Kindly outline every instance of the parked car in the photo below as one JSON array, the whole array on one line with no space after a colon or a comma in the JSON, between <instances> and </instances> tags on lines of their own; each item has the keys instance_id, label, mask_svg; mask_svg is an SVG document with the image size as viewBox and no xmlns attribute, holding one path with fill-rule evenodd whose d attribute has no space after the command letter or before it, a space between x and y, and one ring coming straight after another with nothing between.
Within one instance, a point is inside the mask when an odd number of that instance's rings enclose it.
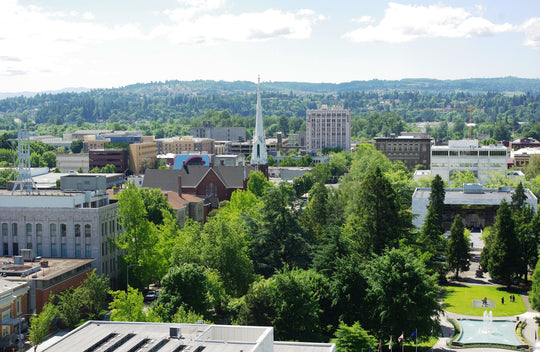
<instances>
[{"instance_id":1,"label":"parked car","mask_svg":"<svg viewBox=\"0 0 540 352\"><path fill-rule=\"evenodd\" d=\"M144 301L153 301L158 298L159 294L159 291L155 291L151 290L144 295Z\"/></svg>"}]
</instances>

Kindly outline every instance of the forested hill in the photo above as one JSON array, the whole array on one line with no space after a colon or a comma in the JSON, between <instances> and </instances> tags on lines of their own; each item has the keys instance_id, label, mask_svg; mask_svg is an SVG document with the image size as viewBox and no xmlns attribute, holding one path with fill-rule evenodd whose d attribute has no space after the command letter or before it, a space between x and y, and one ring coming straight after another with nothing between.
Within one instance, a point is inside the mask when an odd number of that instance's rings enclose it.
<instances>
[{"instance_id":1,"label":"forested hill","mask_svg":"<svg viewBox=\"0 0 540 352\"><path fill-rule=\"evenodd\" d=\"M332 83L279 82L263 82L261 86L263 91L300 94L329 94L356 91L382 92L395 91L414 91L432 94L446 94L458 91L470 93L481 93L494 92L515 94L516 93L523 93L540 94L540 79L528 79L512 77L502 78L476 78L456 80L419 79L385 80L354 81L336 84ZM256 83L245 81L233 81L235 82L202 80L194 81L175 81L157 82L131 85L114 90L146 94L159 95L192 94L238 94L254 92L256 88Z\"/></svg>"}]
</instances>

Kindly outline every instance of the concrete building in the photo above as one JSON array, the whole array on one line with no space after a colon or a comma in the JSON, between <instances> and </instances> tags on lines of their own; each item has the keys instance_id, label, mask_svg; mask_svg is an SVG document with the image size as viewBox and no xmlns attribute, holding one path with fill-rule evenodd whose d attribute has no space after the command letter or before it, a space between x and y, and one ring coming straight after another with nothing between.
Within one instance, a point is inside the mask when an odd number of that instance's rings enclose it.
<instances>
[{"instance_id":1,"label":"concrete building","mask_svg":"<svg viewBox=\"0 0 540 352\"><path fill-rule=\"evenodd\" d=\"M539 148L540 146L540 142L532 138L524 137L526 138L522 138L514 140L509 142L509 149L511 149L515 151L525 148Z\"/></svg>"},{"instance_id":2,"label":"concrete building","mask_svg":"<svg viewBox=\"0 0 540 352\"><path fill-rule=\"evenodd\" d=\"M178 226L183 227L187 219L189 218L202 224L204 224L209 210L203 198L190 194L171 191L162 191L167 198L169 204L176 211Z\"/></svg>"},{"instance_id":3,"label":"concrete building","mask_svg":"<svg viewBox=\"0 0 540 352\"><path fill-rule=\"evenodd\" d=\"M25 282L15 282L0 278L0 308L1 320L0 324L2 329L2 334L0 340L0 347L4 348L15 347L17 338L16 334L19 330L19 326L23 327L23 317L30 312L28 307L29 285Z\"/></svg>"},{"instance_id":4,"label":"concrete building","mask_svg":"<svg viewBox=\"0 0 540 352\"><path fill-rule=\"evenodd\" d=\"M219 155L214 155L213 158L213 165L218 166L239 166L244 164L245 160L244 156L242 155L227 155L221 154Z\"/></svg>"},{"instance_id":5,"label":"concrete building","mask_svg":"<svg viewBox=\"0 0 540 352\"><path fill-rule=\"evenodd\" d=\"M241 142L246 140L246 127L213 127L211 121L203 121L203 127L190 127L190 133L193 137L198 138L207 138L222 141Z\"/></svg>"},{"instance_id":6,"label":"concrete building","mask_svg":"<svg viewBox=\"0 0 540 352\"><path fill-rule=\"evenodd\" d=\"M117 200L110 200L106 192L106 176L97 174L89 175L74 174L61 177L61 189L34 191L30 194L23 192L12 192L0 189L0 228L2 239L2 256L15 256L20 254L22 250L30 250L30 257L75 258L96 259L92 263L92 267L97 269L98 274L107 274L112 278L119 274L117 258L120 252L110 244L121 230L117 215Z\"/></svg>"},{"instance_id":7,"label":"concrete building","mask_svg":"<svg viewBox=\"0 0 540 352\"><path fill-rule=\"evenodd\" d=\"M424 169L428 169L430 166L431 154L431 136L423 134L419 134L417 135L404 135L398 136L392 135L389 137L375 137L375 148L383 153L391 161L399 160L403 162L409 170L413 170L418 165L422 165Z\"/></svg>"},{"instance_id":8,"label":"concrete building","mask_svg":"<svg viewBox=\"0 0 540 352\"><path fill-rule=\"evenodd\" d=\"M72 133L67 133L63 134L63 140L71 142L74 141L85 138L85 136L95 136L100 135L104 133L109 133L114 132L111 130L78 130Z\"/></svg>"},{"instance_id":9,"label":"concrete building","mask_svg":"<svg viewBox=\"0 0 540 352\"><path fill-rule=\"evenodd\" d=\"M311 153L321 152L325 148L340 148L345 151L350 151L351 127L350 110L336 107L330 109L324 104L321 109L315 110L307 110L306 115L306 152Z\"/></svg>"},{"instance_id":10,"label":"concrete building","mask_svg":"<svg viewBox=\"0 0 540 352\"><path fill-rule=\"evenodd\" d=\"M106 350L111 352L118 351L148 351L172 352L174 351L205 352L336 352L336 344L328 343L294 342L280 342L274 341L273 327L215 325L205 324L151 323L143 322L89 321L41 350L45 352L85 351L97 351Z\"/></svg>"},{"instance_id":11,"label":"concrete building","mask_svg":"<svg viewBox=\"0 0 540 352\"><path fill-rule=\"evenodd\" d=\"M77 154L56 154L56 167L62 172L77 171L80 167L84 173L89 171L89 153L79 153Z\"/></svg>"},{"instance_id":12,"label":"concrete building","mask_svg":"<svg viewBox=\"0 0 540 352\"><path fill-rule=\"evenodd\" d=\"M510 203L512 195L514 190L508 187L502 187L499 189L483 189L481 185L477 184L469 184L459 189L446 189L445 200L445 204L443 216L443 228L449 231L456 214L461 214L465 225L470 228L482 228L494 225L498 207L503 199ZM421 228L427 215L427 210L430 201L429 199L431 192L431 188L417 188L414 193L412 199L412 203L413 223L417 228ZM537 199L531 191L526 188L525 193L527 197L526 203L531 206L535 213L537 212Z\"/></svg>"},{"instance_id":13,"label":"concrete building","mask_svg":"<svg viewBox=\"0 0 540 352\"><path fill-rule=\"evenodd\" d=\"M91 149L89 152L89 169L91 170L95 168L95 167L102 168L107 165L114 165L116 168L116 172L120 173L124 173L128 168L128 151L125 149Z\"/></svg>"},{"instance_id":14,"label":"concrete building","mask_svg":"<svg viewBox=\"0 0 540 352\"><path fill-rule=\"evenodd\" d=\"M176 137L156 139L157 153L160 154L165 154L170 153L177 154L181 154L185 152L200 153L205 152L212 155L215 151L214 146L214 140L209 138L200 138L189 136L184 136L182 137Z\"/></svg>"},{"instance_id":15,"label":"concrete building","mask_svg":"<svg viewBox=\"0 0 540 352\"><path fill-rule=\"evenodd\" d=\"M457 172L470 172L482 183L489 181L489 174L493 171L503 173L507 170L507 148L501 145L479 146L478 140L450 140L447 146L431 146L431 170L433 175L439 174L447 182Z\"/></svg>"},{"instance_id":16,"label":"concrete building","mask_svg":"<svg viewBox=\"0 0 540 352\"><path fill-rule=\"evenodd\" d=\"M109 143L111 141L107 139L96 139L96 136L92 135L88 135L90 136L84 136L83 143L83 152L87 154L90 150L99 149L105 149L105 143Z\"/></svg>"},{"instance_id":17,"label":"concrete building","mask_svg":"<svg viewBox=\"0 0 540 352\"><path fill-rule=\"evenodd\" d=\"M155 141L151 140L147 140L139 143L133 143L129 145L129 169L135 174L145 173L143 172L148 168L154 168L157 160L157 145Z\"/></svg>"}]
</instances>

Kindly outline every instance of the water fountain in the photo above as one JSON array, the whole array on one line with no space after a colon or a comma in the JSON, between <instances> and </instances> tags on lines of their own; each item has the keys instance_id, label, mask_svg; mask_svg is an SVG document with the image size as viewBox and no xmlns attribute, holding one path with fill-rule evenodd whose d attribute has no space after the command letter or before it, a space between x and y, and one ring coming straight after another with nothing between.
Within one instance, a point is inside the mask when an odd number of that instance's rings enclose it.
<instances>
[{"instance_id":1,"label":"water fountain","mask_svg":"<svg viewBox=\"0 0 540 352\"><path fill-rule=\"evenodd\" d=\"M461 332L458 338L452 343L458 346L467 347L467 345L490 344L512 346L520 348L528 347L518 337L515 332L515 321L505 320L493 320L493 315L492 311L484 311L482 320L468 319L462 319L459 321L461 328Z\"/></svg>"}]
</instances>

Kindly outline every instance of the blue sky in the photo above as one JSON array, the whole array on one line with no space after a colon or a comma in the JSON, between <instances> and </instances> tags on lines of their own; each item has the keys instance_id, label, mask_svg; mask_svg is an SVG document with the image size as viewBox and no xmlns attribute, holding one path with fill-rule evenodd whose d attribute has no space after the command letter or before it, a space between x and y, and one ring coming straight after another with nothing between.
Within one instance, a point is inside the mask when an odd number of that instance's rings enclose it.
<instances>
[{"instance_id":1,"label":"blue sky","mask_svg":"<svg viewBox=\"0 0 540 352\"><path fill-rule=\"evenodd\" d=\"M70 87L109 88L140 82L202 79L255 81L260 73L262 81L346 82L353 80L418 78L456 79L461 78L514 76L540 79L540 1L536 0L448 0L444 1L292 0L255 1L248 0L0 0L0 92L35 91L52 90Z\"/></svg>"}]
</instances>

